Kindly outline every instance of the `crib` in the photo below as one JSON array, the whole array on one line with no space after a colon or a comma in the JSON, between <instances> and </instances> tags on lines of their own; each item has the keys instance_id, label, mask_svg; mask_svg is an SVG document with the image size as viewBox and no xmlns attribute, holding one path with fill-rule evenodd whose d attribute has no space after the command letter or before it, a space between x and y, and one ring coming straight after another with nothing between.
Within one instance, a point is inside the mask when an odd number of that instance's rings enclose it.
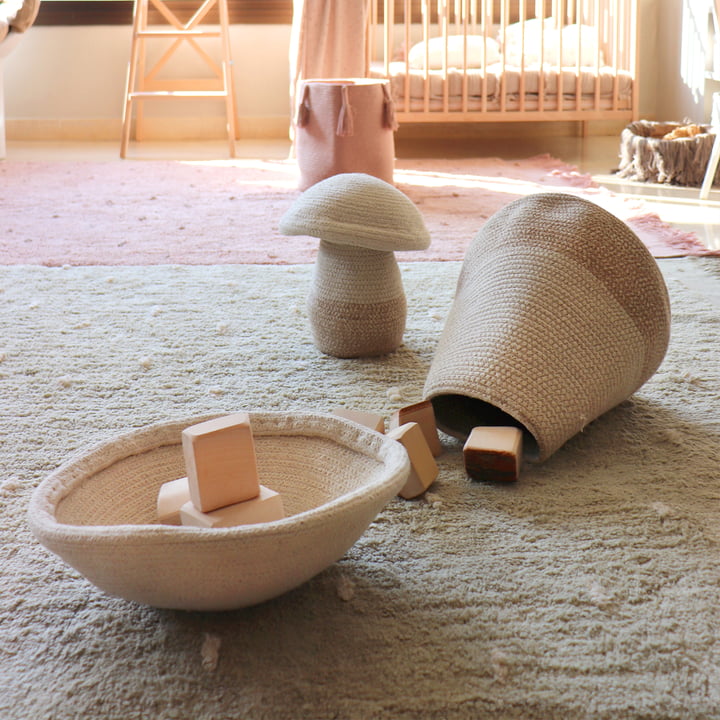
<instances>
[{"instance_id":1,"label":"crib","mask_svg":"<svg viewBox=\"0 0 720 720\"><path fill-rule=\"evenodd\" d=\"M371 77L388 79L395 104L396 119L401 123L516 121L571 121L612 120L628 122L638 119L637 0L380 0L372 3L368 19L367 74Z\"/></svg>"}]
</instances>

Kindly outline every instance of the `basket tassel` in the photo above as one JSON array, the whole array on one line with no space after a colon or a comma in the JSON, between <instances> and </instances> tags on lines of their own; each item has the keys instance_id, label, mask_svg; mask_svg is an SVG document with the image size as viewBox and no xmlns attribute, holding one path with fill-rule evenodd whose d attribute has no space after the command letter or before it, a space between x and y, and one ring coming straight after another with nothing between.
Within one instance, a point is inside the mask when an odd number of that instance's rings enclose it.
<instances>
[{"instance_id":1,"label":"basket tassel","mask_svg":"<svg viewBox=\"0 0 720 720\"><path fill-rule=\"evenodd\" d=\"M384 98L383 111L383 126L395 132L398 128L398 124L395 117L394 106L394 102L391 96L389 88L387 84L382 85Z\"/></svg>"},{"instance_id":2,"label":"basket tassel","mask_svg":"<svg viewBox=\"0 0 720 720\"><path fill-rule=\"evenodd\" d=\"M295 125L298 127L304 127L309 123L311 110L309 96L309 85L305 85L303 89L303 93L301 101L298 106L295 121Z\"/></svg>"},{"instance_id":3,"label":"basket tassel","mask_svg":"<svg viewBox=\"0 0 720 720\"><path fill-rule=\"evenodd\" d=\"M352 136L354 132L354 126L352 108L350 104L348 85L343 85L341 89L342 99L342 105L340 109L336 131L336 135L342 137Z\"/></svg>"}]
</instances>

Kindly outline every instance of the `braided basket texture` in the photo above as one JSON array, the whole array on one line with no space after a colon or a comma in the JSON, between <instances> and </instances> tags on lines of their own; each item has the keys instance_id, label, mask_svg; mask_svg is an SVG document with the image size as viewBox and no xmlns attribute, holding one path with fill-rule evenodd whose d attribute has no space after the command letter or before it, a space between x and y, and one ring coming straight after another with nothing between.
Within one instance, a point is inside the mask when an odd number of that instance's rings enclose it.
<instances>
[{"instance_id":1,"label":"braided basket texture","mask_svg":"<svg viewBox=\"0 0 720 720\"><path fill-rule=\"evenodd\" d=\"M306 581L342 557L389 500L395 496L410 472L407 454L399 444L382 435L340 418L310 413L250 413L261 483L281 493L287 517L276 522L217 529L186 528L155 523L156 496L162 483L185 475L181 438L183 428L209 418L197 417L153 426L124 435L89 450L68 461L39 485L29 507L30 528L43 544L107 593L152 606L194 610L225 610L255 604L278 595Z\"/></svg>"},{"instance_id":2,"label":"braided basket texture","mask_svg":"<svg viewBox=\"0 0 720 720\"><path fill-rule=\"evenodd\" d=\"M592 420L630 396L653 374L663 360L669 340L670 310L667 291L658 266L640 240L624 223L593 203L567 194L548 193L524 197L500 210L483 226L469 247L457 285L456 294L426 380L424 395L432 400L439 426L450 434L464 439L475 425L512 424L522 426L527 434L526 450L530 456L543 461Z\"/></svg>"},{"instance_id":3,"label":"braided basket texture","mask_svg":"<svg viewBox=\"0 0 720 720\"><path fill-rule=\"evenodd\" d=\"M394 132L395 127L393 105L387 80L360 78L340 79L314 79L305 81L300 91L300 103L295 123L295 147L300 174L299 187L302 191L324 179L342 173L366 173L392 184L395 157Z\"/></svg>"},{"instance_id":4,"label":"braided basket texture","mask_svg":"<svg viewBox=\"0 0 720 720\"><path fill-rule=\"evenodd\" d=\"M715 136L710 130L710 126L697 126L703 132L693 136L665 139L666 135L683 127L684 123L671 122L664 123L639 120L628 125L621 134L618 177L645 182L661 183L693 187L700 187L703 181L713 147ZM716 173L714 182L720 180L720 174Z\"/></svg>"},{"instance_id":5,"label":"braided basket texture","mask_svg":"<svg viewBox=\"0 0 720 720\"><path fill-rule=\"evenodd\" d=\"M337 245L321 241L321 251L318 255L313 280L307 299L308 316L315 344L324 353L338 357L370 357L392 352L401 345L406 324L407 302L398 265L392 253Z\"/></svg>"}]
</instances>

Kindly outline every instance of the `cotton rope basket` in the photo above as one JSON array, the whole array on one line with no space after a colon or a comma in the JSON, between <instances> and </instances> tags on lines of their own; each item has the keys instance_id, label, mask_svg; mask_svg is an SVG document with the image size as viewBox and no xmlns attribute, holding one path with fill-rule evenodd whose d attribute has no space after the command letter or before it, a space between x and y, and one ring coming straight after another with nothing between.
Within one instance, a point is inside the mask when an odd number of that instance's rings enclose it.
<instances>
[{"instance_id":1,"label":"cotton rope basket","mask_svg":"<svg viewBox=\"0 0 720 720\"><path fill-rule=\"evenodd\" d=\"M593 203L567 194L545 193L518 199L492 216L475 237L464 259L453 302L426 379L424 396L432 401L440 429L464 439L475 425L508 425L523 427L528 457L543 461L596 417L630 396L657 370L667 350L670 328L670 310L666 286L656 262L638 238L624 223Z\"/></svg>"},{"instance_id":2,"label":"cotton rope basket","mask_svg":"<svg viewBox=\"0 0 720 720\"><path fill-rule=\"evenodd\" d=\"M287 517L273 522L224 528L204 529L156 524L155 515L157 491L162 483L186 475L180 435L184 428L209 418L194 418L155 425L117 437L70 459L37 487L29 506L29 524L40 542L108 594L156 607L192 610L226 610L256 604L297 587L342 557L404 484L409 472L407 453L399 443L345 419L314 413L250 413L260 482L281 493Z\"/></svg>"},{"instance_id":3,"label":"cotton rope basket","mask_svg":"<svg viewBox=\"0 0 720 720\"><path fill-rule=\"evenodd\" d=\"M639 181L697 187L702 185L716 136L710 132L710 127L674 122L661 123L640 120L630 124L622 131L621 138L618 177ZM683 135L678 133L689 128L693 134ZM720 181L720 174L716 173L715 182Z\"/></svg>"}]
</instances>

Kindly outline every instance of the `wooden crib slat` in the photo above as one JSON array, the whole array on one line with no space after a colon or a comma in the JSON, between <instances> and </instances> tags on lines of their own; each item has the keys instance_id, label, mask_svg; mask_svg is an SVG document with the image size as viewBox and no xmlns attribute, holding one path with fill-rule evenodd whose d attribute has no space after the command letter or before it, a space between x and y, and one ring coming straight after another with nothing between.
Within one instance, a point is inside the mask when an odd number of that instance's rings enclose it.
<instances>
[{"instance_id":1,"label":"wooden crib slat","mask_svg":"<svg viewBox=\"0 0 720 720\"><path fill-rule=\"evenodd\" d=\"M576 95L575 106L577 111L582 110L582 83L581 62L583 47L582 31L577 32L577 40L575 49L576 55L576 70L575 97ZM568 11L568 23L578 23L581 28L584 20L580 6L580 0L570 0Z\"/></svg>"},{"instance_id":2,"label":"wooden crib slat","mask_svg":"<svg viewBox=\"0 0 720 720\"><path fill-rule=\"evenodd\" d=\"M503 0L500 0L501 13L502 33L503 40L502 41L503 47L507 41L507 28L509 24L509 3ZM505 68L501 75L500 82L500 112L502 113L506 111L507 92L506 94L507 83L506 73ZM524 39L521 39L521 45L524 44Z\"/></svg>"},{"instance_id":3,"label":"wooden crib slat","mask_svg":"<svg viewBox=\"0 0 720 720\"><path fill-rule=\"evenodd\" d=\"M469 5L469 0L464 0L460 8L461 16L461 24L459 31L465 39L463 50L463 72L461 94L461 104L462 112L466 113L468 109L468 89L469 87L467 70L468 68L467 38L470 31L471 13L472 8Z\"/></svg>"},{"instance_id":4,"label":"wooden crib slat","mask_svg":"<svg viewBox=\"0 0 720 720\"><path fill-rule=\"evenodd\" d=\"M628 43L629 49L628 66L636 70L639 65L639 55L638 46L639 40L638 11L637 0L632 0L626 10L628 14ZM639 111L639 95L640 85L637 73L635 71L632 89L632 121L636 121L640 118Z\"/></svg>"},{"instance_id":5,"label":"wooden crib slat","mask_svg":"<svg viewBox=\"0 0 720 720\"><path fill-rule=\"evenodd\" d=\"M429 0L422 0L422 11L423 40L425 43L425 57L423 81L423 106L425 113L429 112L430 102L429 54L430 22L430 15Z\"/></svg>"},{"instance_id":6,"label":"wooden crib slat","mask_svg":"<svg viewBox=\"0 0 720 720\"><path fill-rule=\"evenodd\" d=\"M623 18L619 16L619 0L614 0L614 17L616 18L615 27L615 41L613 44L613 67L617 69L620 59L620 50L621 46L620 41ZM613 84L613 110L616 110L618 106L619 94L619 90L618 77L616 72Z\"/></svg>"},{"instance_id":7,"label":"wooden crib slat","mask_svg":"<svg viewBox=\"0 0 720 720\"><path fill-rule=\"evenodd\" d=\"M563 63L559 62L556 71L557 75L556 96L555 102L557 111L563 110L564 84L564 80L562 68ZM553 0L553 7L552 16L555 21L555 27L562 27L563 23L563 0ZM560 33L557 41L558 45L557 52L559 58L562 58L562 34Z\"/></svg>"},{"instance_id":8,"label":"wooden crib slat","mask_svg":"<svg viewBox=\"0 0 720 720\"><path fill-rule=\"evenodd\" d=\"M612 119L628 121L637 116L638 86L637 67L637 0L402 0L382 0L386 12L382 13L383 32L377 34L379 47L371 40L371 75L390 77L399 122L470 122L504 120L579 120ZM507 49L508 28L519 22L522 51L515 67L510 67ZM406 57L417 41L426 42L416 69L409 71ZM552 23L538 36L524 29L529 21L549 19ZM489 68L477 68L478 55L488 57L501 49L500 61ZM378 25L378 13L373 13L370 25ZM584 34L595 27L596 37ZM429 40L440 43L431 50ZM569 25L575 31L562 32ZM449 38L459 36L457 43Z\"/></svg>"},{"instance_id":9,"label":"wooden crib slat","mask_svg":"<svg viewBox=\"0 0 720 720\"><path fill-rule=\"evenodd\" d=\"M525 54L523 51L522 55L523 61L520 68L519 87L519 97L520 101L519 112L525 112L526 88L525 75L524 58ZM526 0L519 0L519 11L518 22L524 23L527 18ZM525 46L525 37L523 36L522 44Z\"/></svg>"},{"instance_id":10,"label":"wooden crib slat","mask_svg":"<svg viewBox=\"0 0 720 720\"><path fill-rule=\"evenodd\" d=\"M601 65L600 56L601 49L600 51L601 44L599 42L597 45L595 61L595 67L596 75L594 83L594 91L593 95L594 101L594 108L599 110L600 104L600 82L597 76ZM598 1L593 3L594 17L594 26L601 29L600 2Z\"/></svg>"},{"instance_id":11,"label":"wooden crib slat","mask_svg":"<svg viewBox=\"0 0 720 720\"><path fill-rule=\"evenodd\" d=\"M493 25L494 10L493 5L493 0L488 0L488 2L484 3L485 11L483 15L483 43L484 51L487 55L488 44L487 40L489 35L490 29ZM481 111L484 116L488 108L488 74L484 71L481 81Z\"/></svg>"},{"instance_id":12,"label":"wooden crib slat","mask_svg":"<svg viewBox=\"0 0 720 720\"><path fill-rule=\"evenodd\" d=\"M438 0L438 23L440 27L441 36L444 40L443 45L443 71L447 76L448 62L448 47L449 21L449 3L445 0ZM442 98L443 108L446 113L449 109L449 82L443 82L443 94Z\"/></svg>"},{"instance_id":13,"label":"wooden crib slat","mask_svg":"<svg viewBox=\"0 0 720 720\"><path fill-rule=\"evenodd\" d=\"M412 25L406 18L412 18L412 9L410 0L404 0L404 4L403 17L406 19L404 25L404 43L405 53L409 52L411 37L410 30ZM409 73L406 72L404 79L404 94L406 111L409 112L410 98L410 80Z\"/></svg>"}]
</instances>

